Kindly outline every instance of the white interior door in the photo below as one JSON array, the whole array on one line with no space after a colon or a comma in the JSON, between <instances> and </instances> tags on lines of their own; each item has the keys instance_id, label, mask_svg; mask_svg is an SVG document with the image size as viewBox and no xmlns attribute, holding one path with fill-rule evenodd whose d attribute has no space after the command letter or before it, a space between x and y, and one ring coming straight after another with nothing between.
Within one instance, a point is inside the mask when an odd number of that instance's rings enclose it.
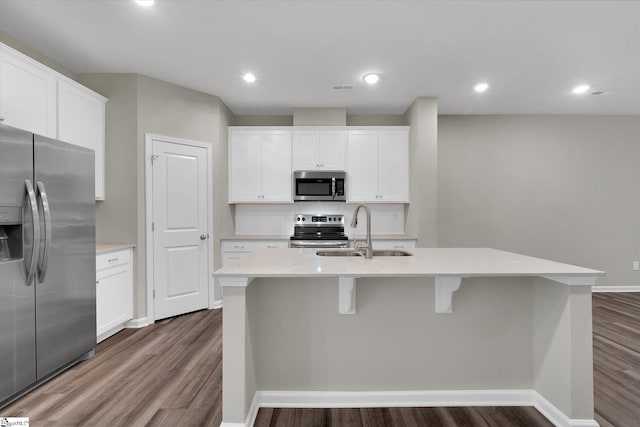
<instances>
[{"instance_id":1,"label":"white interior door","mask_svg":"<svg viewBox=\"0 0 640 427\"><path fill-rule=\"evenodd\" d=\"M155 320L178 315L208 307L208 289L209 229L207 221L209 208L208 199L209 192L207 150L203 147L193 146L153 139L152 144L153 164L152 168L153 194L153 250L154 316Z\"/></svg>"}]
</instances>

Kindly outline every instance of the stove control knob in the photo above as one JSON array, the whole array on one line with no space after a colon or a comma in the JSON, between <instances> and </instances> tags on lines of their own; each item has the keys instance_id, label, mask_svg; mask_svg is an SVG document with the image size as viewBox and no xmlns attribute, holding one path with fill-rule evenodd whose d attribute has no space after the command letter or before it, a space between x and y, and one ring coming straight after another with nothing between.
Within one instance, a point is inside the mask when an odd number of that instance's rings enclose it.
<instances>
[{"instance_id":1,"label":"stove control knob","mask_svg":"<svg viewBox=\"0 0 640 427\"><path fill-rule=\"evenodd\" d=\"M301 221L301 217L299 215L296 219L297 221Z\"/></svg>"},{"instance_id":2,"label":"stove control knob","mask_svg":"<svg viewBox=\"0 0 640 427\"><path fill-rule=\"evenodd\" d=\"M305 217L302 217L302 218L303 223L306 219Z\"/></svg>"}]
</instances>

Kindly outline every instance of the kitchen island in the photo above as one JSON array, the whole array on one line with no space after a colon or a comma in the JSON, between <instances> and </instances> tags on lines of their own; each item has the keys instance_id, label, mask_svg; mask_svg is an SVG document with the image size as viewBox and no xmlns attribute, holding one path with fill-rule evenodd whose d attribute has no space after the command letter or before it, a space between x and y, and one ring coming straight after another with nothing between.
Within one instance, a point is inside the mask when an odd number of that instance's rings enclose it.
<instances>
[{"instance_id":1,"label":"kitchen island","mask_svg":"<svg viewBox=\"0 0 640 427\"><path fill-rule=\"evenodd\" d=\"M251 254L215 272L223 289L223 425L251 425L259 407L333 407L396 406L533 405L557 425L597 425L593 418L593 380L591 322L591 287L604 272L487 248L418 248L409 250L412 256L362 258L355 256L318 256L314 249L267 249Z\"/></svg>"}]
</instances>

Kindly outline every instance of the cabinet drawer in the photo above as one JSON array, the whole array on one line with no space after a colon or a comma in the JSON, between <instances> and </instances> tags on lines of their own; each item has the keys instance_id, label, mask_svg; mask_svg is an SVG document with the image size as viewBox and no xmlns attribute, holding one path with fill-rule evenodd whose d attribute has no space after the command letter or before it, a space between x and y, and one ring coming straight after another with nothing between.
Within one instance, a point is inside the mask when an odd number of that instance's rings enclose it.
<instances>
[{"instance_id":1,"label":"cabinet drawer","mask_svg":"<svg viewBox=\"0 0 640 427\"><path fill-rule=\"evenodd\" d=\"M97 255L96 260L96 270L99 271L108 268L127 264L131 262L130 257L130 251L128 250L119 251L113 252Z\"/></svg>"},{"instance_id":2,"label":"cabinet drawer","mask_svg":"<svg viewBox=\"0 0 640 427\"><path fill-rule=\"evenodd\" d=\"M270 248L288 248L288 240L223 240L221 244L222 252L251 252L259 249Z\"/></svg>"}]
</instances>

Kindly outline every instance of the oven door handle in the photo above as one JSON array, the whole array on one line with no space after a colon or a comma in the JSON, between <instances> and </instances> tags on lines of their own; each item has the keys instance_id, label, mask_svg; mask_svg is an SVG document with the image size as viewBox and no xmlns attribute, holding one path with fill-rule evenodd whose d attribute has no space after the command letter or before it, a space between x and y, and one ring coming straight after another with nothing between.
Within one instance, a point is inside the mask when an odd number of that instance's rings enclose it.
<instances>
[{"instance_id":1,"label":"oven door handle","mask_svg":"<svg viewBox=\"0 0 640 427\"><path fill-rule=\"evenodd\" d=\"M336 180L335 176L332 176L331 179L332 184L331 191L331 195L334 200L335 200L336 194Z\"/></svg>"},{"instance_id":2,"label":"oven door handle","mask_svg":"<svg viewBox=\"0 0 640 427\"><path fill-rule=\"evenodd\" d=\"M325 241L319 240L317 241L289 241L289 247L292 248L349 248L349 241Z\"/></svg>"}]
</instances>

